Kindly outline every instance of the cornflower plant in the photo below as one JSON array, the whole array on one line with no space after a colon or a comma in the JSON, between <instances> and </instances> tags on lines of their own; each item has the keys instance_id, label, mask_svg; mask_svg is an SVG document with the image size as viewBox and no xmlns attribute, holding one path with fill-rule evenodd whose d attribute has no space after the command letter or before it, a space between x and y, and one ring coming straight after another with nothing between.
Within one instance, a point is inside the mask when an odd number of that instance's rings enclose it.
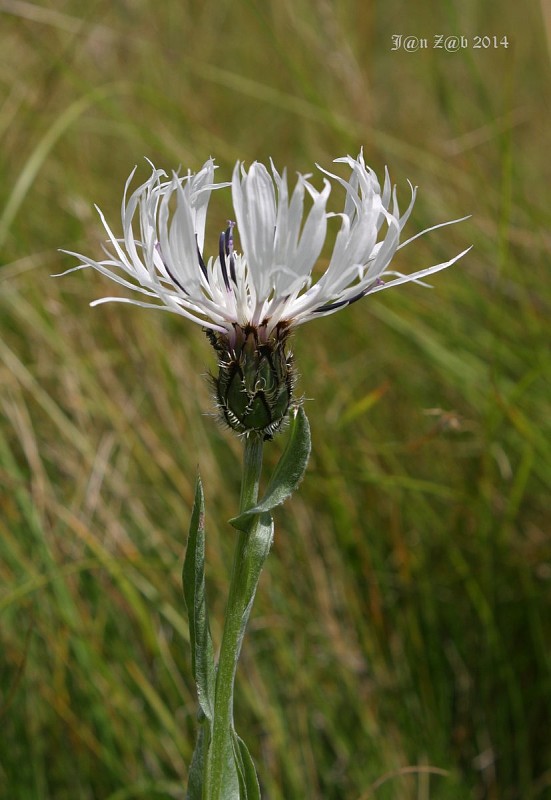
<instances>
[{"instance_id":1,"label":"cornflower plant","mask_svg":"<svg viewBox=\"0 0 551 800\"><path fill-rule=\"evenodd\" d=\"M273 540L272 509L290 496L304 475L311 447L309 425L300 400L294 396L295 374L289 343L291 333L300 325L335 312L371 294L411 281L417 282L459 260L467 250L448 261L405 275L389 268L396 251L426 232L461 220L437 224L401 242L400 236L415 203L416 189L411 186L410 204L402 215L387 170L382 187L361 154L335 159L351 168L348 181L323 169L323 189L317 190L306 175L300 175L290 194L286 173L256 162L248 168L237 162L230 183L215 183L215 164L210 158L197 173L169 175L153 166L150 178L129 195L133 172L126 183L122 205L122 238L116 237L98 208L110 245L102 262L72 252L81 262L74 269L92 267L124 287L138 293L138 297L105 297L91 305L114 301L164 309L182 316L203 327L216 353L218 372L212 379L220 418L243 439L244 452L239 513L230 521L238 533L222 638L217 664L209 628L205 588L205 514L202 484L198 476L183 570L183 590L189 621L192 666L200 710L200 730L188 777L188 800L258 800L261 792L252 759L234 727L233 688L242 641L262 568ZM205 228L210 194L231 187L235 220L220 234L218 255L204 257ZM278 434L287 422L290 429L287 445L259 501L259 487L264 443ZM323 249L331 216L341 221L326 271L316 280L312 273ZM340 214L328 213L327 202L335 183L344 188L345 204ZM241 251L234 249L234 228L238 229Z\"/></svg>"}]
</instances>

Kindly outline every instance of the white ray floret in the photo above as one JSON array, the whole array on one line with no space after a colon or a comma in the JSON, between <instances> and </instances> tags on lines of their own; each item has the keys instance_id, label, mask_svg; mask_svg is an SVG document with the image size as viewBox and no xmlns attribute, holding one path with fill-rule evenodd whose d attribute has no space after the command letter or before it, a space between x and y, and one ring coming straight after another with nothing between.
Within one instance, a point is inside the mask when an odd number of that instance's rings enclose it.
<instances>
[{"instance_id":1,"label":"white ray floret","mask_svg":"<svg viewBox=\"0 0 551 800\"><path fill-rule=\"evenodd\" d=\"M311 175L299 175L294 189L289 193L286 170L280 174L271 162L270 169L256 161L248 168L237 162L231 183L214 183L215 164L210 158L196 174L166 176L165 172L152 167L152 175L128 197L134 170L126 183L121 209L122 238L117 238L98 208L109 241L101 262L73 252L81 263L73 269L92 267L125 287L141 294L144 299L109 297L94 301L92 305L113 301L160 308L177 313L210 330L227 335L231 344L237 326L262 327L266 338L279 326L289 328L334 312L364 296L409 281L421 282L424 278L457 262L470 248L447 261L404 275L388 268L397 250L425 233L462 220L436 224L400 244L400 236L415 203L416 189L411 186L411 202L402 214L387 170L382 189L373 170L366 166L361 152L356 159L349 156L335 160L351 167L348 181L323 169L323 189L317 190L310 181ZM220 237L218 256L205 259L203 254L208 206L211 192L231 186L235 220ZM341 221L327 269L316 282L312 273L323 249L331 217ZM344 210L338 214L327 212L327 201L335 183L345 190ZM236 224L242 252L233 250L233 229Z\"/></svg>"}]
</instances>

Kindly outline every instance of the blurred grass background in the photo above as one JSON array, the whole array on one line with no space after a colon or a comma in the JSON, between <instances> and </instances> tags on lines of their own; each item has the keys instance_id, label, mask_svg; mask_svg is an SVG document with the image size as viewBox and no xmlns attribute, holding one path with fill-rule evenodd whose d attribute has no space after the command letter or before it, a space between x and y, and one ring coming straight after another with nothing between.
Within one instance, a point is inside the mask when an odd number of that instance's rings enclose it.
<instances>
[{"instance_id":1,"label":"blurred grass background","mask_svg":"<svg viewBox=\"0 0 551 800\"><path fill-rule=\"evenodd\" d=\"M236 510L240 443L213 423L206 372L215 362L201 329L169 315L113 305L90 310L89 301L114 291L97 273L81 272L54 281L49 275L75 264L56 248L100 254L102 235L93 202L100 204L116 229L124 181L136 162L142 181L148 173L144 155L166 169L197 167L212 153L226 179L235 160L273 159L294 174L364 147L366 159L379 173L387 163L404 203L409 195L406 177L421 188L408 232L472 212L471 221L433 233L400 253L397 267L407 272L449 258L471 243L475 248L461 263L434 278L432 291L414 285L384 293L298 331L294 347L315 443L309 471L296 497L277 513L275 545L263 576L238 676L237 725L257 761L265 798L272 800L536 800L551 797L551 634L549 263L549 136L551 12L548 0L491 4L432 0L421 6L350 0L168 0L0 1L0 796L2 800L180 798L194 743L196 708L179 574L198 464L207 496L209 594L214 636L218 642L234 536L226 521ZM508 36L509 48L444 50L392 51L391 35L400 33L433 39L434 33ZM230 211L221 204L211 210L212 243ZM268 447L267 465L276 461L283 442Z\"/></svg>"}]
</instances>

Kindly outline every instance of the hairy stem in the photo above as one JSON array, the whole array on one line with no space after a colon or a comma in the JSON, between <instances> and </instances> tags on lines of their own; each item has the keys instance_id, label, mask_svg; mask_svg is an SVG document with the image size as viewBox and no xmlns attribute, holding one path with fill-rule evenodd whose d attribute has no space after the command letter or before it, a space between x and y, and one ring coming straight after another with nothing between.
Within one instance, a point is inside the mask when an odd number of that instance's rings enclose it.
<instances>
[{"instance_id":1,"label":"hairy stem","mask_svg":"<svg viewBox=\"0 0 551 800\"><path fill-rule=\"evenodd\" d=\"M226 800L228 781L232 782L233 758L232 754L233 708L234 680L243 637L261 571L267 552L259 518L253 517L247 531L239 531L234 560L221 647L216 677L213 724L204 793L205 800ZM244 459L240 501L240 514L255 505L257 501L262 462L263 442L260 437L250 436L245 439Z\"/></svg>"}]
</instances>

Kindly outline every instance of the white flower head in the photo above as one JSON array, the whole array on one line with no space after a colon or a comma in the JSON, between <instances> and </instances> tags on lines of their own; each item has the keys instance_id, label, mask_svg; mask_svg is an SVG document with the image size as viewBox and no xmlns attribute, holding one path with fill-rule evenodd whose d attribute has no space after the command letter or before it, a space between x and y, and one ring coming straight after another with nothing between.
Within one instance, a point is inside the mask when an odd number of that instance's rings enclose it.
<instances>
[{"instance_id":1,"label":"white flower head","mask_svg":"<svg viewBox=\"0 0 551 800\"><path fill-rule=\"evenodd\" d=\"M91 305L113 301L160 308L182 315L205 328L223 363L242 363L244 351L255 351L258 362L258 347L282 345L280 377L288 396L284 417L291 401L292 382L290 356L286 355L283 342L291 329L318 317L331 314L369 294L409 281L419 282L427 276L449 266L467 253L467 249L448 261L405 275L389 268L396 251L428 231L462 220L437 224L401 243L400 236L415 203L416 189L411 186L411 201L402 214L387 170L382 188L361 154L335 159L351 167L348 181L319 167L324 176L321 191L315 188L308 175L299 175L293 190L289 191L286 169L280 175L271 161L269 169L256 161L247 169L240 161L234 167L231 183L214 183L215 162L210 158L198 172L168 177L164 171L153 168L150 178L127 197L135 169L126 183L122 205L122 238L116 237L98 208L110 245L102 262L72 252L82 262L75 269L92 267L127 288L136 291L144 298L106 297ZM205 258L204 247L207 212L211 192L231 186L235 219L220 236L218 255ZM328 222L334 217L341 221L326 271L317 279L312 275L325 243ZM258 364L239 390L246 395L245 411L250 415L254 399L271 381L264 371L259 378ZM335 183L345 190L345 204L339 215L327 210L328 198ZM241 252L234 250L234 227L238 230ZM276 429L268 413L267 434ZM223 408L227 420L235 427Z\"/></svg>"},{"instance_id":2,"label":"white flower head","mask_svg":"<svg viewBox=\"0 0 551 800\"><path fill-rule=\"evenodd\" d=\"M435 225L401 243L399 238L413 207L417 190L412 187L409 206L402 215L387 170L383 188L361 154L355 159L349 156L335 160L351 166L349 181L320 169L326 176L319 192L305 175L300 175L290 195L285 169L280 175L271 162L270 169L255 161L248 170L239 161L234 169L231 183L214 183L214 162L210 158L198 173L168 178L165 172L153 168L150 178L127 197L133 171L126 184L122 206L122 240L116 237L98 208L111 248L102 262L71 252L82 262L76 269L90 266L124 286L161 303L161 307L184 316L206 328L233 338L234 325L264 327L267 338L278 325L292 327L331 313L371 293L410 281L417 281L454 263L466 253L467 249L450 260L405 276L389 269L394 253L425 232L460 220ZM233 221L220 238L219 255L206 261L203 252L208 204L211 192L230 185L241 252L233 250ZM312 276L326 238L328 219L340 216L340 226L328 266L317 281ZM344 210L336 216L325 209L334 182L345 189ZM137 299L107 296L92 305L111 301L160 306ZM305 213L305 199L309 197L310 209Z\"/></svg>"}]
</instances>

